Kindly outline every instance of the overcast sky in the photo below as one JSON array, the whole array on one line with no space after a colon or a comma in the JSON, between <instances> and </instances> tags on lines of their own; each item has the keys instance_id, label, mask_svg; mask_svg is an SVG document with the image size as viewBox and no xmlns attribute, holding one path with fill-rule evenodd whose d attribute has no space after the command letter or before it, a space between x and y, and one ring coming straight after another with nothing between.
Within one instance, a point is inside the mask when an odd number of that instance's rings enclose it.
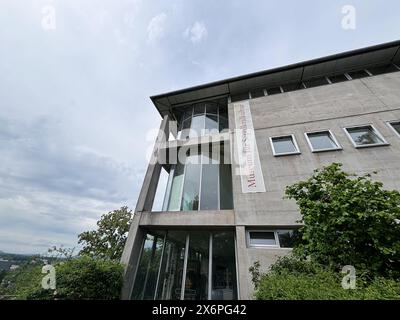
<instances>
[{"instance_id":1,"label":"overcast sky","mask_svg":"<svg viewBox=\"0 0 400 320\"><path fill-rule=\"evenodd\" d=\"M146 132L159 126L160 117L149 99L151 95L358 48L400 39L400 0L340 1L271 1L245 1L171 0L167 1L137 0L0 0L0 250L19 253L43 253L52 245L76 246L77 236L80 232L93 228L100 215L124 205L134 209L146 167L146 150L151 142ZM353 5L356 10L356 29L342 29L343 5Z\"/></svg>"}]
</instances>

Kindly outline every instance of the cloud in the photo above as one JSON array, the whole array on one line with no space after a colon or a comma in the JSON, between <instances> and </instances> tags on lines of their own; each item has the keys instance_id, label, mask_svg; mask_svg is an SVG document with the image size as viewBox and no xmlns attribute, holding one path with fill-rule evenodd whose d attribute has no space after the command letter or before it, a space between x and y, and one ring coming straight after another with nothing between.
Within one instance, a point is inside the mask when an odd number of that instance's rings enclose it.
<instances>
[{"instance_id":1,"label":"cloud","mask_svg":"<svg viewBox=\"0 0 400 320\"><path fill-rule=\"evenodd\" d=\"M147 32L148 36L147 38L149 43L154 43L159 40L164 36L165 32L165 28L167 17L168 16L164 13L160 13L152 18L149 23L147 28Z\"/></svg>"},{"instance_id":2,"label":"cloud","mask_svg":"<svg viewBox=\"0 0 400 320\"><path fill-rule=\"evenodd\" d=\"M184 37L189 40L194 44L198 43L202 41L207 37L208 33L207 28L206 28L204 23L200 21L196 21L192 26L187 28L184 32Z\"/></svg>"},{"instance_id":3,"label":"cloud","mask_svg":"<svg viewBox=\"0 0 400 320\"><path fill-rule=\"evenodd\" d=\"M43 116L35 120L25 121L8 119L0 116L0 238L1 250L24 252L45 252L47 247L63 244L67 246L75 246L77 240L76 236L81 232L93 228L100 215L124 205L133 206L134 194L139 191L133 187L141 180L141 173L124 163L84 145L71 145L67 137L62 134L62 122Z\"/></svg>"}]
</instances>

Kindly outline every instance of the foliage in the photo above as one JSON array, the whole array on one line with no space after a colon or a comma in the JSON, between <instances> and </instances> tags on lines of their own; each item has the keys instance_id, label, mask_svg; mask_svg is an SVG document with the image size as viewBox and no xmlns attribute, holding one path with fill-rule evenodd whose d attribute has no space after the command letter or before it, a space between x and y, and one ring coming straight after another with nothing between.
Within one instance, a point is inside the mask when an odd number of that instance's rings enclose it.
<instances>
[{"instance_id":1,"label":"foliage","mask_svg":"<svg viewBox=\"0 0 400 320\"><path fill-rule=\"evenodd\" d=\"M39 288L43 275L41 272L42 265L37 259L33 259L21 265L18 269L8 272L4 278L0 286L0 296L4 296L10 299L25 299Z\"/></svg>"},{"instance_id":2,"label":"foliage","mask_svg":"<svg viewBox=\"0 0 400 320\"><path fill-rule=\"evenodd\" d=\"M41 273L43 264L39 263L28 263L16 270L8 273L3 282L0 288L0 296L4 296L9 299L26 300L24 299L39 300L64 299L72 300L77 299L98 299L104 300L119 299L120 293L122 286L122 275L123 269L122 265L115 261L94 259L89 257L81 257L76 259L72 259L56 263L55 267L56 271L56 291L52 290L46 290L41 287L41 283L42 279L45 275Z\"/></svg>"},{"instance_id":3,"label":"foliage","mask_svg":"<svg viewBox=\"0 0 400 320\"><path fill-rule=\"evenodd\" d=\"M6 270L0 270L0 284L5 276L6 276L7 272Z\"/></svg>"},{"instance_id":4,"label":"foliage","mask_svg":"<svg viewBox=\"0 0 400 320\"><path fill-rule=\"evenodd\" d=\"M98 258L115 260L119 260L121 257L133 215L131 210L127 210L129 208L125 206L103 215L97 223L98 229L91 231L87 231L80 234L78 243L83 244L83 248L80 252L80 255L85 255Z\"/></svg>"},{"instance_id":5,"label":"foliage","mask_svg":"<svg viewBox=\"0 0 400 320\"><path fill-rule=\"evenodd\" d=\"M255 298L261 300L345 300L400 299L400 283L392 279L386 279L382 277L377 277L368 282L361 277L357 279L357 287L353 290L346 290L342 288L341 281L344 275L331 269L313 262L304 260L289 256L279 260L274 265L269 273L262 275L258 285L258 289L255 294Z\"/></svg>"},{"instance_id":6,"label":"foliage","mask_svg":"<svg viewBox=\"0 0 400 320\"><path fill-rule=\"evenodd\" d=\"M302 241L295 249L295 253L303 258L308 257L320 264L333 267L337 270L343 265L352 265L358 270L367 270L371 278L378 275L389 276L395 278L400 276L400 192L384 190L382 183L372 181L369 175L361 176L351 175L341 170L341 164L334 163L320 170L316 170L311 178L297 183L286 188L286 194L288 198L295 199L299 206L303 225L300 230Z\"/></svg>"},{"instance_id":7,"label":"foliage","mask_svg":"<svg viewBox=\"0 0 400 320\"><path fill-rule=\"evenodd\" d=\"M57 282L57 297L61 299L68 299L72 300L81 299L91 299L112 300L119 299L122 286L123 276L123 268L121 264L115 261L94 259L86 256L80 258L69 260L56 266Z\"/></svg>"},{"instance_id":8,"label":"foliage","mask_svg":"<svg viewBox=\"0 0 400 320\"><path fill-rule=\"evenodd\" d=\"M255 289L259 289L258 288L261 278L260 267L260 263L261 262L257 261L255 262L254 262L253 266L249 267L249 271L252 277L252 281L254 285Z\"/></svg>"},{"instance_id":9,"label":"foliage","mask_svg":"<svg viewBox=\"0 0 400 320\"><path fill-rule=\"evenodd\" d=\"M48 249L47 256L51 257L53 261L54 260L62 260L66 259L68 260L73 258L74 256L74 254L75 248L65 248L62 244L60 247L54 246Z\"/></svg>"}]
</instances>

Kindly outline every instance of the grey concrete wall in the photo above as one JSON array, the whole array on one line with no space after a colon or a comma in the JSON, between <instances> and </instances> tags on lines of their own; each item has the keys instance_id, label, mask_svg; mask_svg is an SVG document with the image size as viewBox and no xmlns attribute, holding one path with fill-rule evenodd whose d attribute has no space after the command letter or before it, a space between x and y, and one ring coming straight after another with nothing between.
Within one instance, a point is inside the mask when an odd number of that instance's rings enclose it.
<instances>
[{"instance_id":1,"label":"grey concrete wall","mask_svg":"<svg viewBox=\"0 0 400 320\"><path fill-rule=\"evenodd\" d=\"M251 298L252 290L251 278L248 269L256 260L260 261L265 271L278 256L287 254L287 249L251 249L246 247L245 234L245 226L293 226L300 217L295 202L283 198L285 187L310 176L315 169L334 162L343 163L343 169L361 174L369 172L378 171L374 178L384 183L385 188L400 190L400 139L388 126L385 121L400 120L400 72L383 75L270 96L250 100L250 105L262 170L266 187L266 193L246 194L241 193L240 176L233 175L235 219L237 227L237 240L240 287L242 299ZM345 134L343 127L367 124L373 124L390 144L386 146L356 149ZM344 150L319 153L312 153L304 136L304 132L331 129ZM274 157L268 137L294 134L302 154ZM229 104L229 117L231 129L234 129L233 104Z\"/></svg>"}]
</instances>

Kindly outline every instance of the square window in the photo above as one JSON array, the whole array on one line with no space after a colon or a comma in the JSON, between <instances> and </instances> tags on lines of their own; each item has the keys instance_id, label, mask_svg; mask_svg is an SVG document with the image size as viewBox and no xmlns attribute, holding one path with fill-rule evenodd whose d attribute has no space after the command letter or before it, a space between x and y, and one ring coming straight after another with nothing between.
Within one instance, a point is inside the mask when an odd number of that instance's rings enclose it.
<instances>
[{"instance_id":1,"label":"square window","mask_svg":"<svg viewBox=\"0 0 400 320\"><path fill-rule=\"evenodd\" d=\"M329 130L324 131L307 133L305 135L308 142L312 151L313 152L317 152L335 150L341 150L341 148L339 144L333 135Z\"/></svg>"},{"instance_id":2,"label":"square window","mask_svg":"<svg viewBox=\"0 0 400 320\"><path fill-rule=\"evenodd\" d=\"M270 140L274 156L286 155L295 154L299 154L300 152L296 141L294 135L287 135L289 136L274 137L270 138Z\"/></svg>"},{"instance_id":3,"label":"square window","mask_svg":"<svg viewBox=\"0 0 400 320\"><path fill-rule=\"evenodd\" d=\"M384 138L380 134L372 125L367 125L365 126L360 126L348 128L345 128L346 133L351 140L353 144L356 148L367 147L371 146L388 145Z\"/></svg>"},{"instance_id":4,"label":"square window","mask_svg":"<svg viewBox=\"0 0 400 320\"><path fill-rule=\"evenodd\" d=\"M275 233L272 231L249 231L248 234L248 244L250 247L253 246L277 246L277 242L275 237Z\"/></svg>"},{"instance_id":5,"label":"square window","mask_svg":"<svg viewBox=\"0 0 400 320\"><path fill-rule=\"evenodd\" d=\"M300 81L300 83L291 83L283 85L282 86L283 91L286 92L294 91L304 89L303 85Z\"/></svg>"},{"instance_id":6,"label":"square window","mask_svg":"<svg viewBox=\"0 0 400 320\"><path fill-rule=\"evenodd\" d=\"M388 122L389 125L396 134L400 137L400 121L396 121L392 122Z\"/></svg>"}]
</instances>

